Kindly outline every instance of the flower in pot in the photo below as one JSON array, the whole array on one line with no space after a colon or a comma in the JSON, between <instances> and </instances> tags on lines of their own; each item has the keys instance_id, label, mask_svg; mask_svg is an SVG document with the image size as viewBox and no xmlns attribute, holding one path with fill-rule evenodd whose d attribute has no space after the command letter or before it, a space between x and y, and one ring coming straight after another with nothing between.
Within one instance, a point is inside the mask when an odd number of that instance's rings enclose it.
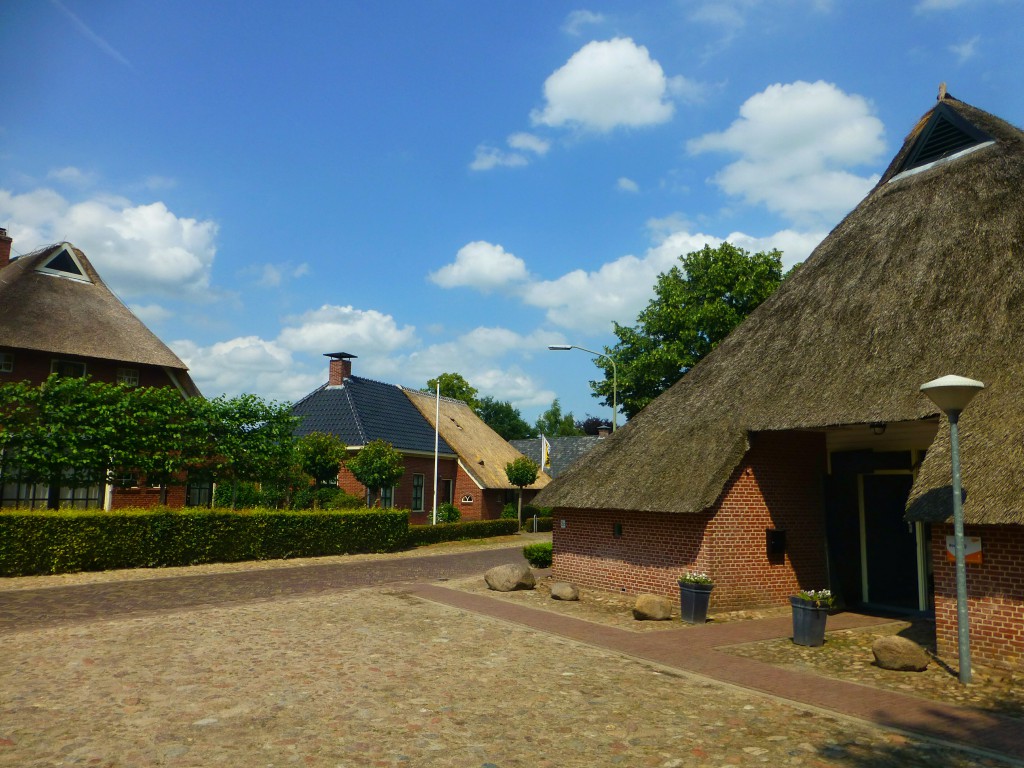
<instances>
[{"instance_id":1,"label":"flower in pot","mask_svg":"<svg viewBox=\"0 0 1024 768\"><path fill-rule=\"evenodd\" d=\"M682 621L693 624L705 624L710 596L713 585L712 579L704 572L688 572L679 578L681 614Z\"/></svg>"},{"instance_id":2,"label":"flower in pot","mask_svg":"<svg viewBox=\"0 0 1024 768\"><path fill-rule=\"evenodd\" d=\"M812 647L817 647L823 645L827 617L829 612L834 605L834 598L830 590L802 590L789 598L792 607L793 627L793 640L795 644Z\"/></svg>"}]
</instances>

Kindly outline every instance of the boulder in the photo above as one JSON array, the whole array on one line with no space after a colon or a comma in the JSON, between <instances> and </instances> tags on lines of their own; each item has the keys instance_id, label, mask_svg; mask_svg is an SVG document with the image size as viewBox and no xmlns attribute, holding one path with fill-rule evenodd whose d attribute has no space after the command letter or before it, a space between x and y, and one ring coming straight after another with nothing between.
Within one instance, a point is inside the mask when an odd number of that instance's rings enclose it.
<instances>
[{"instance_id":1,"label":"boulder","mask_svg":"<svg viewBox=\"0 0 1024 768\"><path fill-rule=\"evenodd\" d=\"M579 601L579 592L578 587L574 584L566 582L555 582L551 584L551 598L556 600Z\"/></svg>"},{"instance_id":2,"label":"boulder","mask_svg":"<svg viewBox=\"0 0 1024 768\"><path fill-rule=\"evenodd\" d=\"M634 619L639 620L653 620L657 621L670 620L674 604L670 599L659 595L647 594L639 594L633 609Z\"/></svg>"},{"instance_id":3,"label":"boulder","mask_svg":"<svg viewBox=\"0 0 1024 768\"><path fill-rule=\"evenodd\" d=\"M489 588L496 591L505 592L526 589L534 589L536 581L533 572L527 564L510 563L493 567L485 573L485 580Z\"/></svg>"},{"instance_id":4,"label":"boulder","mask_svg":"<svg viewBox=\"0 0 1024 768\"><path fill-rule=\"evenodd\" d=\"M872 651L877 665L884 669L899 671L924 671L931 660L925 650L911 640L896 636L884 636L876 639L872 645Z\"/></svg>"}]
</instances>

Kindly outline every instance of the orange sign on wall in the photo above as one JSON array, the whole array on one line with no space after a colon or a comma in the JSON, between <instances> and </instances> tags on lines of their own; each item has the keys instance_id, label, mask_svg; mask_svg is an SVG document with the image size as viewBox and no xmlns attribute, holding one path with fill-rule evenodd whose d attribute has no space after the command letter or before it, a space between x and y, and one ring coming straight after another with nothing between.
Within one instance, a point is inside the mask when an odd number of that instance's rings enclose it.
<instances>
[{"instance_id":1,"label":"orange sign on wall","mask_svg":"<svg viewBox=\"0 0 1024 768\"><path fill-rule=\"evenodd\" d=\"M965 562L969 564L982 564L982 546L980 537L965 537ZM955 536L946 535L946 545L947 561L955 562Z\"/></svg>"}]
</instances>

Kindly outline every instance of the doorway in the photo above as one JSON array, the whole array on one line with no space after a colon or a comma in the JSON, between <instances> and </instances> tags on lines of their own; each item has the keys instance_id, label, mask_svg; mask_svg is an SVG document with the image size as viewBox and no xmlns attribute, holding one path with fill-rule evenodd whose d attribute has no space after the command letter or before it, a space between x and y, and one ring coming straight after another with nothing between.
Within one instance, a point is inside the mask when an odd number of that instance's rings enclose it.
<instances>
[{"instance_id":1,"label":"doorway","mask_svg":"<svg viewBox=\"0 0 1024 768\"><path fill-rule=\"evenodd\" d=\"M913 481L912 474L872 474L860 476L862 561L864 565L862 580L863 602L874 605L919 611L918 540L916 526L904 520L905 507Z\"/></svg>"}]
</instances>

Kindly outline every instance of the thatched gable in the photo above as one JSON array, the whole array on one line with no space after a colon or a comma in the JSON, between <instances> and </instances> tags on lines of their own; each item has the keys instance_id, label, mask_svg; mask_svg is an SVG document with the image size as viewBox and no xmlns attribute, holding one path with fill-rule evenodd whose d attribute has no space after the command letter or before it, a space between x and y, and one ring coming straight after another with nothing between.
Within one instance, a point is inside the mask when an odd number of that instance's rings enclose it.
<instances>
[{"instance_id":1,"label":"thatched gable","mask_svg":"<svg viewBox=\"0 0 1024 768\"><path fill-rule=\"evenodd\" d=\"M440 437L458 453L463 467L482 489L514 489L505 473L506 465L522 455L484 422L465 402L451 398L441 397L439 406L440 416L437 426ZM428 422L434 428L439 403L434 395L403 387L405 394ZM545 487L551 479L544 473L540 471L537 481L529 487L536 489Z\"/></svg>"},{"instance_id":2,"label":"thatched gable","mask_svg":"<svg viewBox=\"0 0 1024 768\"><path fill-rule=\"evenodd\" d=\"M139 364L161 366L173 370L192 395L197 392L187 376L185 364L130 311L107 287L82 251L67 243L50 246L18 258L0 270L0 346ZM61 257L69 269L81 268L80 280L59 276L53 268L49 273L38 271L55 256Z\"/></svg>"},{"instance_id":3,"label":"thatched gable","mask_svg":"<svg viewBox=\"0 0 1024 768\"><path fill-rule=\"evenodd\" d=\"M907 173L900 173L931 113L916 126L878 184L814 251L802 267L687 375L543 492L537 502L558 507L696 513L712 506L747 449L747 433L937 418L937 409L918 389L925 382L951 372L984 381L987 386L961 418L966 520L975 523L1024 522L1024 444L1024 265L1024 133L998 118L945 95L942 103L995 141ZM910 514L939 520L950 514L949 485L948 429L943 426L923 465L911 497Z\"/></svg>"}]
</instances>

